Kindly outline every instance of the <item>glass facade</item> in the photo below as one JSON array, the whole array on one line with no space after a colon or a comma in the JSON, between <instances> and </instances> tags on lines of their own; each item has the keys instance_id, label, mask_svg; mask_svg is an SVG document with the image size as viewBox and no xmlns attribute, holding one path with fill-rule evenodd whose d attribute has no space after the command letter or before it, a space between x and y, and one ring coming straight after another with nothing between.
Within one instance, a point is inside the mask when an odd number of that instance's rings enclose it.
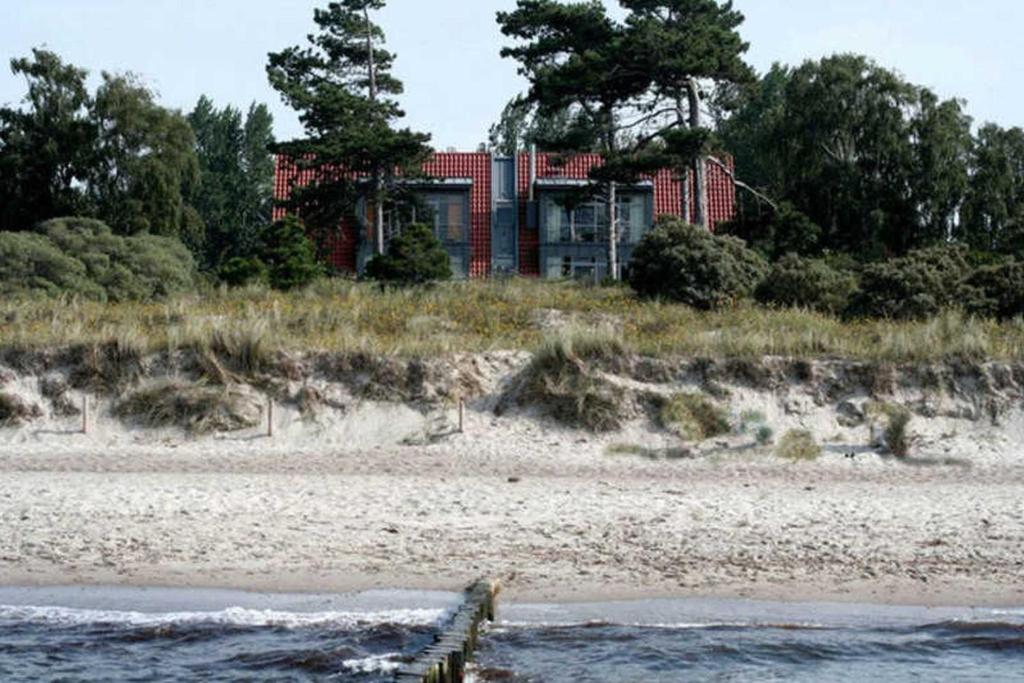
<instances>
[{"instance_id":1,"label":"glass facade","mask_svg":"<svg viewBox=\"0 0 1024 683\"><path fill-rule=\"evenodd\" d=\"M542 193L540 200L540 243L542 276L549 278L570 278L599 280L608 275L607 253L608 245L608 215L606 203L600 200L589 201L575 206L566 206L563 193L552 191ZM618 239L621 264L627 265L633 248L650 228L653 221L653 196L651 192L624 191L617 201Z\"/></svg>"}]
</instances>

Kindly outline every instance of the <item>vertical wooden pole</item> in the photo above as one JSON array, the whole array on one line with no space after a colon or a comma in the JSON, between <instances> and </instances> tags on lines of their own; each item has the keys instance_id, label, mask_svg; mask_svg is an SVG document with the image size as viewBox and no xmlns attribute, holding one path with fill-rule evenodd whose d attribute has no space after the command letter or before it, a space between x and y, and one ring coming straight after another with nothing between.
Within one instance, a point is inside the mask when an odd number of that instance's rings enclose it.
<instances>
[{"instance_id":1,"label":"vertical wooden pole","mask_svg":"<svg viewBox=\"0 0 1024 683\"><path fill-rule=\"evenodd\" d=\"M465 433L464 425L465 427L465 401L460 398L459 401L458 408L459 416L458 414L459 422L459 433Z\"/></svg>"},{"instance_id":2,"label":"vertical wooden pole","mask_svg":"<svg viewBox=\"0 0 1024 683\"><path fill-rule=\"evenodd\" d=\"M89 432L89 401L87 395L83 395L82 402L82 433L86 436Z\"/></svg>"},{"instance_id":3,"label":"vertical wooden pole","mask_svg":"<svg viewBox=\"0 0 1024 683\"><path fill-rule=\"evenodd\" d=\"M267 405L267 438L273 438L274 434L274 402L272 398L269 398Z\"/></svg>"}]
</instances>

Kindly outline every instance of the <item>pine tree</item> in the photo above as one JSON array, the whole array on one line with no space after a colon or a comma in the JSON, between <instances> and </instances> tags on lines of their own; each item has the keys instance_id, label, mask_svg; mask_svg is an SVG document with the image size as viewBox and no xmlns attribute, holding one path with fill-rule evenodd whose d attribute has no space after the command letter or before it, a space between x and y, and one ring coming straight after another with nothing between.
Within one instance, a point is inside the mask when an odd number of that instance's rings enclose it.
<instances>
[{"instance_id":1,"label":"pine tree","mask_svg":"<svg viewBox=\"0 0 1024 683\"><path fill-rule=\"evenodd\" d=\"M359 198L364 196L373 210L375 253L385 252L384 218L385 206L396 196L402 175L417 171L430 152L428 135L394 127L404 114L394 99L403 92L403 85L391 73L395 56L383 48L384 31L371 21L371 12L384 8L384 0L341 0L313 13L318 32L307 39L307 45L291 47L269 56L268 73L270 83L290 106L299 112L306 137L278 144L274 149L295 159L299 165L317 170L315 182L293 192L289 208L298 212L313 232L324 237L334 231L344 218L353 215ZM367 192L359 178L370 180Z\"/></svg>"}]
</instances>

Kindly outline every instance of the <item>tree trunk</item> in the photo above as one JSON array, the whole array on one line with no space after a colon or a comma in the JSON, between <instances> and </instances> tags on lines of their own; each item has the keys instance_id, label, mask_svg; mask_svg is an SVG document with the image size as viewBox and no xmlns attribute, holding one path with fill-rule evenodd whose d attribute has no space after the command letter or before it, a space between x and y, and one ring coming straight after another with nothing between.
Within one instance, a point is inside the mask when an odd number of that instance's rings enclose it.
<instances>
[{"instance_id":1,"label":"tree trunk","mask_svg":"<svg viewBox=\"0 0 1024 683\"><path fill-rule=\"evenodd\" d=\"M382 173L379 168L373 168L371 190L374 209L374 250L377 255L383 255L385 251L384 218L384 204L382 192L383 180ZM377 78L373 40L369 15L368 7L364 7L364 16L366 24L366 43L368 59L369 85L369 99L375 103L377 99Z\"/></svg>"},{"instance_id":2,"label":"tree trunk","mask_svg":"<svg viewBox=\"0 0 1024 683\"><path fill-rule=\"evenodd\" d=\"M620 273L618 251L617 183L613 182L609 182L608 191L608 208L609 238L608 249L609 275L616 282L620 279Z\"/></svg>"},{"instance_id":3,"label":"tree trunk","mask_svg":"<svg viewBox=\"0 0 1024 683\"><path fill-rule=\"evenodd\" d=\"M695 211L694 224L705 229L710 229L708 206L707 177L707 169L705 157L701 154L694 159L693 173L694 177ZM689 103L689 127L696 132L701 126L701 100L697 82L691 78L687 85L687 91Z\"/></svg>"}]
</instances>

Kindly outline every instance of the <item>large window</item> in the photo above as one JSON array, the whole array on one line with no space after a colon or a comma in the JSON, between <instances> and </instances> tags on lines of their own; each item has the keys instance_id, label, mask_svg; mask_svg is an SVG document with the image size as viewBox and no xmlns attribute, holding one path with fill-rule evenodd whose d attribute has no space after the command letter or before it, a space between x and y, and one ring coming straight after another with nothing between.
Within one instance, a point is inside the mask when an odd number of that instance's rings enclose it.
<instances>
[{"instance_id":1,"label":"large window","mask_svg":"<svg viewBox=\"0 0 1024 683\"><path fill-rule=\"evenodd\" d=\"M448 192L446 193L427 193L422 196L422 203L431 213L431 217L420 217L418 221L433 225L435 235L444 243L459 242L464 242L468 240L468 209L466 192Z\"/></svg>"},{"instance_id":2,"label":"large window","mask_svg":"<svg viewBox=\"0 0 1024 683\"><path fill-rule=\"evenodd\" d=\"M607 242L608 227L607 204L602 201L590 201L574 207L565 206L558 194L550 194L542 198L542 241L549 244L595 244ZM647 215L647 193L631 193L622 195L617 204L619 242L630 244L638 243L649 226Z\"/></svg>"}]
</instances>

